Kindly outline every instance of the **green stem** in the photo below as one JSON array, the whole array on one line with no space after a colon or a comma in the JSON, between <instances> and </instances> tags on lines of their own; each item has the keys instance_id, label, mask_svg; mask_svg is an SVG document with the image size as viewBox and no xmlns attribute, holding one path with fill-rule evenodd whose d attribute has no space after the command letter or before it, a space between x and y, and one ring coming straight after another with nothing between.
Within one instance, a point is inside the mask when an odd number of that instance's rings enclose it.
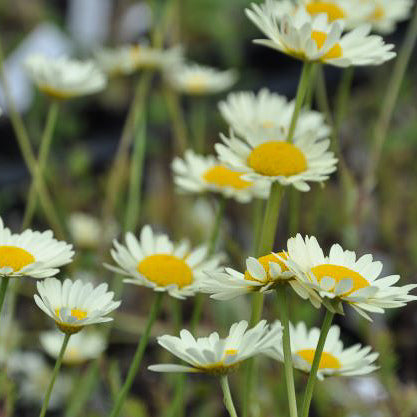
<instances>
[{"instance_id":1,"label":"green stem","mask_svg":"<svg viewBox=\"0 0 417 417\"><path fill-rule=\"evenodd\" d=\"M232 398L229 385L227 376L223 376L221 377L220 378L220 382L224 397L224 403L226 408L229 413L230 417L237 417L237 414Z\"/></svg>"},{"instance_id":2,"label":"green stem","mask_svg":"<svg viewBox=\"0 0 417 417\"><path fill-rule=\"evenodd\" d=\"M192 112L192 121L195 149L197 153L204 153L205 149L205 141L207 118L206 97L195 97L193 101Z\"/></svg>"},{"instance_id":3,"label":"green stem","mask_svg":"<svg viewBox=\"0 0 417 417\"><path fill-rule=\"evenodd\" d=\"M314 96L316 82L317 76L317 71L318 65L314 64L311 70L310 79L309 85L306 93L304 103L304 107L309 111L312 107Z\"/></svg>"},{"instance_id":4,"label":"green stem","mask_svg":"<svg viewBox=\"0 0 417 417\"><path fill-rule=\"evenodd\" d=\"M289 235L291 236L295 236L299 229L300 213L301 193L294 188L290 190L289 203L289 223L288 221Z\"/></svg>"},{"instance_id":5,"label":"green stem","mask_svg":"<svg viewBox=\"0 0 417 417\"><path fill-rule=\"evenodd\" d=\"M309 87L310 79L311 72L314 64L310 62L305 62L302 71L300 80L298 86L294 110L291 121L290 126L287 137L288 141L292 142L298 118L300 112L305 98Z\"/></svg>"},{"instance_id":6,"label":"green stem","mask_svg":"<svg viewBox=\"0 0 417 417\"><path fill-rule=\"evenodd\" d=\"M111 412L110 417L114 417L118 416L126 398L130 390L131 386L138 371L145 349L147 345L151 329L161 308L163 293L156 293L155 297L144 332L139 342L125 381L121 389Z\"/></svg>"},{"instance_id":7,"label":"green stem","mask_svg":"<svg viewBox=\"0 0 417 417\"><path fill-rule=\"evenodd\" d=\"M45 398L43 404L39 417L44 417L46 414L50 398L54 384L59 372L65 351L69 341L71 335L66 333L63 341L62 346L55 364L50 383L46 392Z\"/></svg>"},{"instance_id":8,"label":"green stem","mask_svg":"<svg viewBox=\"0 0 417 417\"><path fill-rule=\"evenodd\" d=\"M281 320L283 327L283 341L284 361L285 375L290 414L290 417L297 417L297 407L293 371L290 337L289 316L286 289L286 284L280 284L277 289L278 301L281 314Z\"/></svg>"},{"instance_id":9,"label":"green stem","mask_svg":"<svg viewBox=\"0 0 417 417\"><path fill-rule=\"evenodd\" d=\"M34 179L37 171L37 162L32 149L29 137L21 117L17 111L12 97L9 91L4 70L2 49L0 44L0 75L8 111L20 150L27 168ZM58 216L53 205L52 200L42 178L40 178L37 184L40 202L49 224L52 228L59 239L63 239L65 235Z\"/></svg>"},{"instance_id":10,"label":"green stem","mask_svg":"<svg viewBox=\"0 0 417 417\"><path fill-rule=\"evenodd\" d=\"M1 315L2 309L4 302L6 293L10 278L6 277L2 277L4 278L1 278L0 291L0 321L1 319Z\"/></svg>"},{"instance_id":11,"label":"green stem","mask_svg":"<svg viewBox=\"0 0 417 417\"><path fill-rule=\"evenodd\" d=\"M219 198L217 211L214 224L209 241L207 257L211 257L214 253L219 234L220 228L224 215L226 204L226 200L223 196ZM200 293L196 295L195 300L194 308L192 313L191 322L191 334L195 331L198 325L200 320L204 302L204 295Z\"/></svg>"},{"instance_id":12,"label":"green stem","mask_svg":"<svg viewBox=\"0 0 417 417\"><path fill-rule=\"evenodd\" d=\"M376 173L381 156L383 146L386 140L394 109L397 102L399 93L404 77L407 68L417 39L417 7L415 7L413 17L410 23L402 46L394 65L391 77L387 86L385 96L383 100L379 116L375 126L373 143L372 145L370 162L368 165L368 169L364 179L364 186L366 191L369 192L374 188Z\"/></svg>"},{"instance_id":13,"label":"green stem","mask_svg":"<svg viewBox=\"0 0 417 417\"><path fill-rule=\"evenodd\" d=\"M136 127L136 132L132 160L131 164L130 181L127 207L125 229L127 231L134 231L137 225L140 213L141 199L141 191L144 165L146 144L146 118L145 111L143 111L142 116Z\"/></svg>"},{"instance_id":14,"label":"green stem","mask_svg":"<svg viewBox=\"0 0 417 417\"><path fill-rule=\"evenodd\" d=\"M261 229L263 221L264 205L264 199L256 199L253 203L253 241L251 253L256 253L258 249L260 243L261 233Z\"/></svg>"},{"instance_id":15,"label":"green stem","mask_svg":"<svg viewBox=\"0 0 417 417\"><path fill-rule=\"evenodd\" d=\"M309 410L312 398L318 370L322 353L324 348L325 342L332 323L333 319L335 313L331 312L330 310L326 309L326 314L323 322L319 339L316 349L307 384L305 392L301 417L308 417L309 413Z\"/></svg>"},{"instance_id":16,"label":"green stem","mask_svg":"<svg viewBox=\"0 0 417 417\"><path fill-rule=\"evenodd\" d=\"M35 212L37 200L37 182L43 177L50 150L59 109L59 101L53 100L50 105L44 130L41 141L39 156L37 163L38 167L35 176L32 180L29 191L29 195L22 223L22 229L24 230L30 226Z\"/></svg>"},{"instance_id":17,"label":"green stem","mask_svg":"<svg viewBox=\"0 0 417 417\"><path fill-rule=\"evenodd\" d=\"M347 107L349 102L351 89L355 70L354 66L343 69L342 76L338 87L336 99L335 127L334 127L337 137L339 134L342 122L346 114Z\"/></svg>"},{"instance_id":18,"label":"green stem","mask_svg":"<svg viewBox=\"0 0 417 417\"><path fill-rule=\"evenodd\" d=\"M166 85L165 92L165 97L169 115L171 120L171 124L175 140L175 144L176 150L178 154L183 154L187 148L188 141L187 137L188 137L187 129L181 104L179 95L173 90Z\"/></svg>"}]
</instances>

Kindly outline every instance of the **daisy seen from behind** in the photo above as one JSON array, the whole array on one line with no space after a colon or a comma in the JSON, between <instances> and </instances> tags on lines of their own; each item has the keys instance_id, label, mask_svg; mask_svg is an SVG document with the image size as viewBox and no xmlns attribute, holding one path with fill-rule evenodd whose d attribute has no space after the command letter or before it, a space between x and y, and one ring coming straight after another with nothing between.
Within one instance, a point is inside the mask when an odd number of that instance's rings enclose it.
<instances>
[{"instance_id":1,"label":"daisy seen from behind","mask_svg":"<svg viewBox=\"0 0 417 417\"><path fill-rule=\"evenodd\" d=\"M332 245L328 255L325 255L316 238L307 236L304 238L299 234L287 241L287 254L288 258L283 260L287 267L302 280L306 286L315 291L327 308L333 311L342 309L341 302L346 302L365 318L372 320L366 312L377 313L383 313L386 308L397 308L403 306L410 301L417 300L416 296L408 294L412 289L416 288L417 284L411 284L400 287L395 285L400 279L400 275L392 275L384 277L380 277L383 266L381 262L373 260L373 256L369 253L358 258L355 252L343 249L339 244Z\"/></svg>"},{"instance_id":2,"label":"daisy seen from behind","mask_svg":"<svg viewBox=\"0 0 417 417\"><path fill-rule=\"evenodd\" d=\"M268 197L270 188L268 183L255 183L242 179L242 173L233 170L220 163L214 156L205 156L196 154L191 150L186 150L184 158L176 157L172 163L172 168L174 175L174 182L180 191L189 194L199 194L207 192L212 192L221 195L226 198L232 198L241 203L248 203L254 198L260 198L264 199Z\"/></svg>"},{"instance_id":3,"label":"daisy seen from behind","mask_svg":"<svg viewBox=\"0 0 417 417\"><path fill-rule=\"evenodd\" d=\"M344 34L345 24L343 20L328 21L328 16L325 12L312 16L304 7L300 7L293 13L286 13L282 16L277 15L276 11L280 4L275 0L267 0L262 5L253 4L245 11L248 17L264 34L268 38L255 40L255 43L274 49L298 59L308 62L319 62L340 67L371 65L380 65L396 56L392 50L394 45L385 43L382 37L370 34L372 25L366 24L362 25Z\"/></svg>"},{"instance_id":4,"label":"daisy seen from behind","mask_svg":"<svg viewBox=\"0 0 417 417\"><path fill-rule=\"evenodd\" d=\"M26 70L29 76L41 92L53 98L61 100L70 99L75 97L88 95L100 92L107 86L107 77L95 63L93 60L81 61L64 57L57 57L53 58L38 54L35 54L28 57L25 63Z\"/></svg>"},{"instance_id":5,"label":"daisy seen from behind","mask_svg":"<svg viewBox=\"0 0 417 417\"><path fill-rule=\"evenodd\" d=\"M357 344L345 349L343 343L340 339L340 328L336 325L331 326L327 336L321 356L317 373L317 378L322 380L326 377L335 376L355 376L364 375L372 372L379 368L374 363L378 357L378 353L372 351L371 346L364 346ZM310 373L320 334L320 329L315 327L308 330L304 322L301 322L294 326L290 323L291 346L292 360L294 367L306 373ZM274 346L271 357L283 362L284 356L282 344Z\"/></svg>"},{"instance_id":6,"label":"daisy seen from behind","mask_svg":"<svg viewBox=\"0 0 417 417\"><path fill-rule=\"evenodd\" d=\"M185 241L175 244L164 234L155 234L148 225L142 228L139 240L132 233L128 232L125 237L125 246L116 240L113 241L114 247L110 253L117 266L105 264L108 269L127 277L124 282L151 288L157 292L166 292L173 297L183 299L194 295L198 290L199 281L205 277L204 273L218 269L222 255L215 255L208 258L208 247L203 245L191 250L189 243Z\"/></svg>"}]
</instances>

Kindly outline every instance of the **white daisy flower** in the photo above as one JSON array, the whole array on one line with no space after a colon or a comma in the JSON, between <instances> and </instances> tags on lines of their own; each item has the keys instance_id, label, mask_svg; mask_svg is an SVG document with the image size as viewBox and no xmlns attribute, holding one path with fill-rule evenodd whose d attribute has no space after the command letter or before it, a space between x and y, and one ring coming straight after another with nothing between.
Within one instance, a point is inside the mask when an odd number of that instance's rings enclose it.
<instances>
[{"instance_id":1,"label":"white daisy flower","mask_svg":"<svg viewBox=\"0 0 417 417\"><path fill-rule=\"evenodd\" d=\"M167 81L173 89L186 94L193 95L203 95L219 93L229 89L237 81L237 73L233 70L222 71L209 67L196 64L183 64L166 69L165 76Z\"/></svg>"},{"instance_id":2,"label":"white daisy flower","mask_svg":"<svg viewBox=\"0 0 417 417\"><path fill-rule=\"evenodd\" d=\"M370 35L371 25L363 25L343 35L345 24L343 20L337 20L333 22L328 22L327 14L310 15L303 7L299 7L294 14L286 14L281 17L277 16L276 9L280 5L274 0L268 0L262 5L252 4L251 9L246 9L246 13L250 20L266 35L268 39L255 40L256 43L272 48L301 60L312 62L320 62L341 67L368 65L379 65L395 57L395 53L391 51L395 45L385 43L381 37L376 35Z\"/></svg>"},{"instance_id":3,"label":"white daisy flower","mask_svg":"<svg viewBox=\"0 0 417 417\"><path fill-rule=\"evenodd\" d=\"M211 298L219 300L229 300L244 294L255 292L269 292L275 289L278 284L287 283L304 299L308 298L309 294L306 289L295 276L293 272L290 272L284 263L279 257L286 257L285 252L278 254L270 254L257 259L252 257L247 258L246 263L246 271L241 273L231 268L227 268L223 271L216 271L207 274L207 277L201 281L200 288L200 292L212 294Z\"/></svg>"},{"instance_id":4,"label":"white daisy flower","mask_svg":"<svg viewBox=\"0 0 417 417\"><path fill-rule=\"evenodd\" d=\"M121 301L113 301L114 293L108 291L108 286L105 282L94 289L91 283L84 284L81 280L73 281L67 279L62 283L55 278L49 278L36 284L39 295L35 294L34 299L39 308L54 320L57 326L63 333L72 334L79 332L84 326L111 321L114 319L105 316L120 306Z\"/></svg>"},{"instance_id":5,"label":"white daisy flower","mask_svg":"<svg viewBox=\"0 0 417 417\"><path fill-rule=\"evenodd\" d=\"M102 70L110 76L124 75L128 75L145 68L152 69L160 69L172 66L177 65L183 61L183 51L181 47L175 47L165 50L153 48L145 44L139 44L135 45L131 45L114 48L103 48L95 51L95 59Z\"/></svg>"},{"instance_id":6,"label":"white daisy flower","mask_svg":"<svg viewBox=\"0 0 417 417\"><path fill-rule=\"evenodd\" d=\"M103 353L106 348L106 342L103 336L96 332L80 332L82 333L75 334L70 338L63 357L63 363L69 365L76 365L81 364L89 360L98 358ZM54 330L50 331L42 332L40 336L40 341L43 348L49 355L55 359L58 358L65 336L60 332Z\"/></svg>"},{"instance_id":7,"label":"white daisy flower","mask_svg":"<svg viewBox=\"0 0 417 417\"><path fill-rule=\"evenodd\" d=\"M59 272L59 268L71 262L74 254L72 246L63 241L54 240L52 231L39 232L29 229L20 234L13 234L3 223L0 216L0 277L16 277L29 276L35 278L44 278L54 276Z\"/></svg>"},{"instance_id":8,"label":"white daisy flower","mask_svg":"<svg viewBox=\"0 0 417 417\"><path fill-rule=\"evenodd\" d=\"M343 342L340 339L340 329L337 325L333 325L329 330L319 364L319 368L317 374L318 379L322 380L326 377L335 376L355 376L368 374L379 368L373 364L379 356L377 352L371 353L372 348L369 346L363 347L360 343L344 350ZM300 322L295 327L290 323L291 348L293 367L307 373L310 372L320 335L320 328L307 329L304 322ZM282 362L284 361L284 356L282 343L274 346L270 354L274 358Z\"/></svg>"},{"instance_id":9,"label":"white daisy flower","mask_svg":"<svg viewBox=\"0 0 417 417\"><path fill-rule=\"evenodd\" d=\"M118 234L118 228L115 222L109 221L105 226L101 224L98 218L82 212L76 212L69 215L68 228L71 236L76 246L77 247L90 249L98 247L103 241L109 242Z\"/></svg>"},{"instance_id":10,"label":"white daisy flower","mask_svg":"<svg viewBox=\"0 0 417 417\"><path fill-rule=\"evenodd\" d=\"M286 140L288 133L294 108L294 102L288 103L283 97L270 93L266 90L262 90L257 96L251 93L240 93L229 96L228 100L221 104L222 113L240 136L236 136L232 129L229 137L221 135L224 144L216 144L215 148L221 162L225 163L230 168L244 173L243 179L255 182L266 180L270 182L276 181L285 186L292 185L300 191L308 191L310 187L307 182L322 182L328 179L330 174L336 170L337 160L332 152L328 151L331 142L327 137L329 133L329 128L324 122L324 117L319 113L312 111L302 111L299 117L292 142Z\"/></svg>"},{"instance_id":11,"label":"white daisy flower","mask_svg":"<svg viewBox=\"0 0 417 417\"><path fill-rule=\"evenodd\" d=\"M254 198L259 198L266 199L269 194L270 185L267 181L263 184L259 183L254 183L241 179L242 173L234 171L222 164L213 156L204 156L196 154L191 150L187 150L184 155L184 159L177 157L172 161L172 169L174 173L174 181L180 191L185 193L198 194L208 192L218 193L227 198L233 198L237 201L243 203L249 202Z\"/></svg>"},{"instance_id":12,"label":"white daisy flower","mask_svg":"<svg viewBox=\"0 0 417 417\"><path fill-rule=\"evenodd\" d=\"M199 281L206 276L203 273L218 269L222 256L218 254L207 259L208 248L204 245L192 250L187 242L183 241L176 246L166 234L154 234L149 225L142 228L139 241L133 234L128 232L125 237L126 247L114 239L114 248L111 252L112 257L118 266L104 265L115 273L130 277L123 282L151 288L155 291L162 292L166 291L175 298L182 299L194 295L198 290Z\"/></svg>"},{"instance_id":13,"label":"white daisy flower","mask_svg":"<svg viewBox=\"0 0 417 417\"><path fill-rule=\"evenodd\" d=\"M295 237L288 240L288 259L282 259L291 271L304 281L305 285L315 290L324 304L331 309L333 304L327 301L334 299L348 303L359 313L367 319L371 320L365 311L376 313L384 313L384 309L404 306L407 302L417 299L417 297L409 294L412 289L417 288L416 283L400 287L393 286L400 279L400 275L395 275L379 278L383 267L382 262L374 261L371 254L364 255L357 259L355 252L344 250L339 244L334 244L331 248L328 256L325 256L315 237L303 237L299 234Z\"/></svg>"},{"instance_id":14,"label":"white daisy flower","mask_svg":"<svg viewBox=\"0 0 417 417\"><path fill-rule=\"evenodd\" d=\"M374 30L382 34L389 34L395 31L397 24L401 21L409 19L414 2L411 0L361 0L362 3L372 6L372 11L365 17L364 21L369 22L372 26Z\"/></svg>"},{"instance_id":15,"label":"white daisy flower","mask_svg":"<svg viewBox=\"0 0 417 417\"><path fill-rule=\"evenodd\" d=\"M191 366L178 365L174 364L161 364L149 366L148 369L158 372L197 372L212 374L217 376L224 375L234 370L244 361L249 358L259 354L264 354L270 351L273 347L281 342L282 327L279 324L272 327L268 326L265 320L260 321L256 326L248 330L248 323L244 320L231 326L228 337L224 339L220 338L217 332L212 333L207 337L195 339L189 331L184 329L180 333L180 337L165 335L157 338L158 343L174 355L186 362Z\"/></svg>"},{"instance_id":16,"label":"white daisy flower","mask_svg":"<svg viewBox=\"0 0 417 417\"><path fill-rule=\"evenodd\" d=\"M47 95L57 99L69 99L74 97L92 94L102 91L107 86L107 80L105 75L93 61L82 61L71 59L65 57L55 58L48 57L36 54L29 56L25 63L25 66L29 76L40 90Z\"/></svg>"}]
</instances>

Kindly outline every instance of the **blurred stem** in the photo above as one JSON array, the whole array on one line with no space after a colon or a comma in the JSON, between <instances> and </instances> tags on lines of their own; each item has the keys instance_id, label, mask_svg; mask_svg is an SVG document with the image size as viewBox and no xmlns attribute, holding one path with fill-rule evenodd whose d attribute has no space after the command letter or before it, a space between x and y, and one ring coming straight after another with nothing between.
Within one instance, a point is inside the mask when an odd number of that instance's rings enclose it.
<instances>
[{"instance_id":1,"label":"blurred stem","mask_svg":"<svg viewBox=\"0 0 417 417\"><path fill-rule=\"evenodd\" d=\"M214 253L219 234L220 228L224 215L226 204L226 197L221 196L218 202L218 206L216 214L215 221L211 234L209 241L208 247L207 258L211 257ZM195 297L195 301L194 308L192 313L191 322L191 334L195 331L198 325L200 320L203 307L204 299L204 294L198 293Z\"/></svg>"},{"instance_id":2,"label":"blurred stem","mask_svg":"<svg viewBox=\"0 0 417 417\"><path fill-rule=\"evenodd\" d=\"M29 137L20 114L17 111L12 97L9 91L4 69L4 60L0 41L0 75L6 102L7 108L20 150L27 168L34 179L38 170L37 162L32 149ZM48 191L42 177L37 182L37 190L39 194L39 199L48 222L58 238L63 240L64 236L64 232Z\"/></svg>"},{"instance_id":3,"label":"blurred stem","mask_svg":"<svg viewBox=\"0 0 417 417\"><path fill-rule=\"evenodd\" d=\"M376 178L376 173L381 156L383 146L386 140L394 109L398 99L399 93L409 61L417 39L417 7L415 7L413 17L409 25L403 44L394 65L391 77L388 83L378 119L374 131L374 135L371 152L370 162L364 180L364 187L366 192L371 192L375 184Z\"/></svg>"},{"instance_id":4,"label":"blurred stem","mask_svg":"<svg viewBox=\"0 0 417 417\"><path fill-rule=\"evenodd\" d=\"M260 199L255 199L252 206L253 212L253 239L252 254L256 252L259 245L262 223L263 218L262 218L264 206L264 200Z\"/></svg>"},{"instance_id":5,"label":"blurred stem","mask_svg":"<svg viewBox=\"0 0 417 417\"><path fill-rule=\"evenodd\" d=\"M294 110L291 121L290 126L287 137L288 142L293 142L293 138L299 114L301 109L308 90L311 76L312 69L314 64L310 62L304 62L302 71L300 79L298 86Z\"/></svg>"},{"instance_id":6,"label":"blurred stem","mask_svg":"<svg viewBox=\"0 0 417 417\"><path fill-rule=\"evenodd\" d=\"M142 183L146 145L146 113L144 109L135 129L136 133L135 138L131 166L129 190L126 217L125 230L133 232L136 228L140 216L141 198Z\"/></svg>"},{"instance_id":7,"label":"blurred stem","mask_svg":"<svg viewBox=\"0 0 417 417\"><path fill-rule=\"evenodd\" d=\"M48 158L58 115L59 107L59 102L56 100L52 100L50 104L44 129L41 141L38 162L37 160L38 168L36 174L32 179L29 191L29 194L22 223L22 230L24 230L30 226L36 209L37 199L37 183L44 175L46 163Z\"/></svg>"},{"instance_id":8,"label":"blurred stem","mask_svg":"<svg viewBox=\"0 0 417 417\"><path fill-rule=\"evenodd\" d=\"M194 147L196 152L202 154L205 150L205 146L207 119L207 114L206 97L202 96L193 97L192 106L192 120Z\"/></svg>"},{"instance_id":9,"label":"blurred stem","mask_svg":"<svg viewBox=\"0 0 417 417\"><path fill-rule=\"evenodd\" d=\"M273 247L279 215L282 192L280 184L278 182L274 182L271 187L269 199L266 206L260 241L257 251L257 257L262 256L271 252ZM254 359L248 360L246 365L245 386L245 393L243 403L243 415L244 417L248 416L249 410L249 404L252 400L251 396L254 383ZM257 324L261 318L263 306L263 293L257 292L252 295L252 311L250 323L252 327Z\"/></svg>"},{"instance_id":10,"label":"blurred stem","mask_svg":"<svg viewBox=\"0 0 417 417\"><path fill-rule=\"evenodd\" d=\"M127 375L125 382L120 391L110 415L110 417L115 417L119 415L122 407L131 387L140 365L145 349L147 345L151 329L161 308L163 293L155 293L155 298L149 314L146 326L143 334L139 342L132 362Z\"/></svg>"},{"instance_id":11,"label":"blurred stem","mask_svg":"<svg viewBox=\"0 0 417 417\"><path fill-rule=\"evenodd\" d=\"M354 77L355 68L354 66L343 69L341 79L338 87L336 99L336 110L334 126L335 134L338 138L342 122L346 114L347 107L349 102L353 79Z\"/></svg>"},{"instance_id":12,"label":"blurred stem","mask_svg":"<svg viewBox=\"0 0 417 417\"><path fill-rule=\"evenodd\" d=\"M310 79L308 87L305 98L305 102L304 107L309 110L311 109L313 103L315 88L317 77L317 69L318 65L314 64L311 70Z\"/></svg>"},{"instance_id":13,"label":"blurred stem","mask_svg":"<svg viewBox=\"0 0 417 417\"><path fill-rule=\"evenodd\" d=\"M0 291L0 321L1 319L1 314L5 298L6 293L10 278L8 277L3 277L1 278Z\"/></svg>"},{"instance_id":14,"label":"blurred stem","mask_svg":"<svg viewBox=\"0 0 417 417\"><path fill-rule=\"evenodd\" d=\"M55 365L52 375L50 383L46 392L45 398L43 404L39 417L44 417L47 411L50 398L54 384L59 372L64 354L71 336L70 334L65 334L65 336L57 359Z\"/></svg>"},{"instance_id":15,"label":"blurred stem","mask_svg":"<svg viewBox=\"0 0 417 417\"><path fill-rule=\"evenodd\" d=\"M280 284L277 289L278 300L281 316L281 320L283 327L283 343L284 361L285 375L287 390L288 404L289 402L290 417L297 417L297 406L294 382L292 358L290 337L289 316L286 289L286 284Z\"/></svg>"},{"instance_id":16,"label":"blurred stem","mask_svg":"<svg viewBox=\"0 0 417 417\"><path fill-rule=\"evenodd\" d=\"M289 236L294 236L299 231L300 209L301 197L301 193L297 189L293 188L290 190L289 201Z\"/></svg>"},{"instance_id":17,"label":"blurred stem","mask_svg":"<svg viewBox=\"0 0 417 417\"><path fill-rule=\"evenodd\" d=\"M220 382L224 397L224 404L226 408L229 413L230 417L237 417L237 414L232 398L228 381L228 377L226 375L220 377Z\"/></svg>"},{"instance_id":18,"label":"blurred stem","mask_svg":"<svg viewBox=\"0 0 417 417\"><path fill-rule=\"evenodd\" d=\"M331 312L330 310L326 309L326 314L322 326L318 343L316 348L314 357L311 368L310 373L307 384L304 397L302 410L301 417L308 417L315 384L319 367L321 357L324 347L326 339L332 323L333 319L335 313Z\"/></svg>"},{"instance_id":19,"label":"blurred stem","mask_svg":"<svg viewBox=\"0 0 417 417\"><path fill-rule=\"evenodd\" d=\"M151 71L145 71L140 77L136 85L134 96L132 101L123 127L121 136L109 176L105 199L103 206L104 223L107 223L113 215L117 201L122 182L124 169L127 163L129 149L132 143L136 127L141 117L141 113L144 109L145 105L145 101L149 90L153 72Z\"/></svg>"},{"instance_id":20,"label":"blurred stem","mask_svg":"<svg viewBox=\"0 0 417 417\"><path fill-rule=\"evenodd\" d=\"M69 401L69 405L66 411L65 417L76 417L80 416L86 403L89 399L98 382L99 370L99 365L98 360L94 360L88 367L88 369L77 383L76 391L73 396L76 398L76 401Z\"/></svg>"},{"instance_id":21,"label":"blurred stem","mask_svg":"<svg viewBox=\"0 0 417 417\"><path fill-rule=\"evenodd\" d=\"M175 140L175 144L176 150L178 154L183 154L187 148L188 141L187 136L187 129L182 108L181 106L179 94L172 89L168 86L166 86L165 91L165 96L168 110L171 121L172 129Z\"/></svg>"}]
</instances>

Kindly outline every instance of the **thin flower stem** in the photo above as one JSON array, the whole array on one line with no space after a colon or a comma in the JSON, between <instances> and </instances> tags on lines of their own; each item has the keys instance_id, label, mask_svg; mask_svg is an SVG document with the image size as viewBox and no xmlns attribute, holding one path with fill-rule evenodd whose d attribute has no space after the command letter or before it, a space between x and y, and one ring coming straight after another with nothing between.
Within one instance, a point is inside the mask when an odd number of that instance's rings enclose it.
<instances>
[{"instance_id":1,"label":"thin flower stem","mask_svg":"<svg viewBox=\"0 0 417 417\"><path fill-rule=\"evenodd\" d=\"M330 310L326 310L326 314L323 322L319 339L316 349L307 384L304 397L302 410L301 417L308 417L315 384L317 376L317 372L319 367L321 357L324 347L326 339L332 323L333 319L335 313L331 312Z\"/></svg>"},{"instance_id":2,"label":"thin flower stem","mask_svg":"<svg viewBox=\"0 0 417 417\"><path fill-rule=\"evenodd\" d=\"M218 202L218 206L216 214L215 221L211 234L209 241L207 257L211 257L214 253L219 234L220 228L224 215L226 204L226 198L221 196ZM203 307L204 299L204 295L200 293L196 295L194 307L191 318L191 334L195 331L198 325L200 320Z\"/></svg>"},{"instance_id":3,"label":"thin flower stem","mask_svg":"<svg viewBox=\"0 0 417 417\"><path fill-rule=\"evenodd\" d=\"M410 23L402 46L394 65L391 77L387 86L385 96L382 102L381 110L374 130L374 137L371 152L371 157L367 172L364 179L364 187L366 192L371 192L375 184L376 178L376 173L381 156L383 146L386 140L394 109L397 102L399 93L410 58L417 40L417 7L415 7L413 17Z\"/></svg>"},{"instance_id":4,"label":"thin flower stem","mask_svg":"<svg viewBox=\"0 0 417 417\"><path fill-rule=\"evenodd\" d=\"M278 286L277 291L278 300L281 316L281 320L283 327L283 341L284 361L285 375L290 414L290 417L297 417L297 409L296 396L294 382L293 369L290 338L289 317L286 288L285 283Z\"/></svg>"},{"instance_id":5,"label":"thin flower stem","mask_svg":"<svg viewBox=\"0 0 417 417\"><path fill-rule=\"evenodd\" d=\"M115 417L119 415L126 398L129 392L140 365L145 349L147 345L151 329L161 308L163 293L156 293L154 301L150 311L146 326L143 334L139 342L125 381L121 389L109 417Z\"/></svg>"},{"instance_id":6,"label":"thin flower stem","mask_svg":"<svg viewBox=\"0 0 417 417\"><path fill-rule=\"evenodd\" d=\"M3 61L4 60L0 41L0 75L6 102L7 108L20 150L27 168L34 179L37 169L37 162L31 146L30 140L22 119L17 111L12 97L9 91L4 69ZM44 182L41 177L37 183L40 202L48 222L58 238L63 239L65 235L58 216L56 212L51 198Z\"/></svg>"},{"instance_id":7,"label":"thin flower stem","mask_svg":"<svg viewBox=\"0 0 417 417\"><path fill-rule=\"evenodd\" d=\"M137 226L140 214L142 181L143 175L145 155L146 145L146 115L144 110L142 116L138 122L136 128L135 138L131 166L129 190L126 217L125 230L133 232Z\"/></svg>"},{"instance_id":8,"label":"thin flower stem","mask_svg":"<svg viewBox=\"0 0 417 417\"><path fill-rule=\"evenodd\" d=\"M337 135L339 135L340 130L342 122L346 114L347 107L349 102L352 85L353 80L355 71L355 67L354 66L343 69L342 76L338 88L336 98L336 103L335 126L334 128Z\"/></svg>"},{"instance_id":9,"label":"thin flower stem","mask_svg":"<svg viewBox=\"0 0 417 417\"><path fill-rule=\"evenodd\" d=\"M237 417L237 414L232 398L229 385L227 376L223 376L221 377L220 378L220 382L224 397L224 403L226 408L229 413L230 417Z\"/></svg>"},{"instance_id":10,"label":"thin flower stem","mask_svg":"<svg viewBox=\"0 0 417 417\"><path fill-rule=\"evenodd\" d=\"M6 277L2 277L1 279L0 290L0 319L1 321L1 316L2 308L4 303L5 297L9 282L10 278Z\"/></svg>"},{"instance_id":11,"label":"thin flower stem","mask_svg":"<svg viewBox=\"0 0 417 417\"><path fill-rule=\"evenodd\" d=\"M50 398L54 384L59 372L64 355L66 349L71 335L69 334L65 334L61 349L55 364L50 383L46 392L43 404L39 417L44 417L47 411Z\"/></svg>"},{"instance_id":12,"label":"thin flower stem","mask_svg":"<svg viewBox=\"0 0 417 417\"><path fill-rule=\"evenodd\" d=\"M22 223L22 229L24 230L30 226L35 212L37 201L37 183L39 178L43 178L45 168L48 158L58 115L59 107L59 101L53 100L50 104L44 130L41 141L39 156L37 163L38 167L36 174L32 180L29 191L29 194Z\"/></svg>"},{"instance_id":13,"label":"thin flower stem","mask_svg":"<svg viewBox=\"0 0 417 417\"><path fill-rule=\"evenodd\" d=\"M314 63L310 62L305 62L302 71L300 80L298 86L294 110L291 121L287 137L288 141L292 142L298 118L300 112L306 96L309 87L311 74Z\"/></svg>"},{"instance_id":14,"label":"thin flower stem","mask_svg":"<svg viewBox=\"0 0 417 417\"><path fill-rule=\"evenodd\" d=\"M253 241L251 254L256 253L260 243L261 233L261 229L263 221L264 205L264 199L256 199L253 203Z\"/></svg>"}]
</instances>

